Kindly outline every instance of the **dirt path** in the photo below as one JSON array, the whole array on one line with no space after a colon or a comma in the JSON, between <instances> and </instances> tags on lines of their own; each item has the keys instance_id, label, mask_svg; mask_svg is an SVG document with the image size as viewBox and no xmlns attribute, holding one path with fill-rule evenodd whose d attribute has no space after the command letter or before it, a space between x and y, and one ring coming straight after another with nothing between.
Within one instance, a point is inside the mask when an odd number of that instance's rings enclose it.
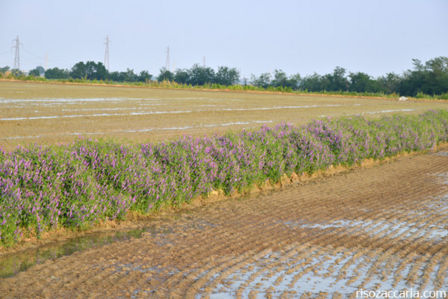
<instances>
[{"instance_id":1,"label":"dirt path","mask_svg":"<svg viewBox=\"0 0 448 299\"><path fill-rule=\"evenodd\" d=\"M405 288L416 290L448 290L448 151L433 154L401 158L396 162L368 169L362 169L267 194L242 200L229 200L198 208L170 221L160 224L158 229L139 238L94 248L36 266L11 278L0 280L0 295L5 298L26 298L47 297L64 298L83 297L114 298L303 298L307 297L334 298L355 297L356 290L401 290Z\"/></svg>"}]
</instances>

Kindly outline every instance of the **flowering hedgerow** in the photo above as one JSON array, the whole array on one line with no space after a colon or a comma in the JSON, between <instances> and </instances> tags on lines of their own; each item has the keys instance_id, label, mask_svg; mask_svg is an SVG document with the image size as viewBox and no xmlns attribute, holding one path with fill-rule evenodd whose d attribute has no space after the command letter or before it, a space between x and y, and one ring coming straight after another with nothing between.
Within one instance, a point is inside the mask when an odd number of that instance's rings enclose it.
<instances>
[{"instance_id":1,"label":"flowering hedgerow","mask_svg":"<svg viewBox=\"0 0 448 299\"><path fill-rule=\"evenodd\" d=\"M283 175L309 173L335 165L352 165L367 158L380 159L400 153L427 149L448 140L448 111L430 111L417 116L395 116L372 120L356 117L331 120L317 120L299 128L285 123L272 128L264 126L256 130L244 130L237 134L231 133L221 136L199 138L185 137L173 142L132 146L121 145L111 141L96 141L81 139L70 145L41 148L36 146L20 147L9 153L0 151L0 243L10 244L20 239L23 233L31 230L37 233L59 227L85 227L100 220L123 218L130 210L145 213L166 204L173 205L190 200L195 196L208 194L212 190L222 189L227 195L236 190L243 191L254 184L263 184L267 179L277 183Z\"/></svg>"}]
</instances>

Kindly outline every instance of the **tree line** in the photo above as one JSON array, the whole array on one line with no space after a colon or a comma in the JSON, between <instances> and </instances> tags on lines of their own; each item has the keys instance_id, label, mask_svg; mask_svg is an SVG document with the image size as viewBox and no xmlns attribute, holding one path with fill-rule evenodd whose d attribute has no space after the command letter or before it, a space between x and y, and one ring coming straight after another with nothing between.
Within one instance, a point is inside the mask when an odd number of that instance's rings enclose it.
<instances>
[{"instance_id":1,"label":"tree line","mask_svg":"<svg viewBox=\"0 0 448 299\"><path fill-rule=\"evenodd\" d=\"M257 76L252 75L250 79L241 78L239 71L235 68L224 66L218 67L216 71L212 68L196 64L188 69L179 69L172 71L162 68L156 78L146 70L136 74L131 68L121 72L109 72L101 62L90 61L77 63L69 70L55 67L45 70L41 65L30 71L27 75L37 77L42 76L48 79L69 79L96 80L120 82L134 82L167 81L185 85L197 86L208 85L226 86L241 85L250 85L258 88L288 91L331 92L346 92L396 94L407 96L418 96L422 94L434 96L448 94L448 57L436 57L423 63L417 59L413 59L413 68L400 74L390 73L375 78L363 72L347 72L346 68L336 67L333 72L324 75L314 74L302 77L300 74L288 75L282 70L276 70L272 73L263 73ZM12 75L17 77L26 75L18 70L9 70L9 67L0 68L0 73L5 73L9 71Z\"/></svg>"},{"instance_id":2,"label":"tree line","mask_svg":"<svg viewBox=\"0 0 448 299\"><path fill-rule=\"evenodd\" d=\"M332 73L323 75L315 74L303 77L299 74L288 76L282 70L275 70L274 74L266 73L256 76L252 76L251 84L264 88L275 87L285 87L295 90L318 92L326 91L333 92L381 93L388 94L394 93L406 96L417 96L420 94L433 95L440 95L448 93L448 57L438 57L423 63L415 58L413 61L413 69L406 71L402 74L389 73L385 75L375 78L363 72L347 72L343 67L336 67Z\"/></svg>"}]
</instances>

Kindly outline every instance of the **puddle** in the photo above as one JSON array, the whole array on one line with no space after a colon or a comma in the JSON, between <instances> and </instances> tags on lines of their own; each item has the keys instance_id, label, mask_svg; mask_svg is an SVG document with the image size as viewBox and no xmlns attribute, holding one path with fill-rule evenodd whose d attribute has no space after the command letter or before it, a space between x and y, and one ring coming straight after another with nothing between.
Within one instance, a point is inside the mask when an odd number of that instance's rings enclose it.
<instances>
[{"instance_id":1,"label":"puddle","mask_svg":"<svg viewBox=\"0 0 448 299\"><path fill-rule=\"evenodd\" d=\"M63 104L69 103L92 102L107 102L128 101L132 100L141 101L160 101L160 98L59 98L37 99L8 99L0 98L0 104L7 104L12 103L17 104L17 103L21 104L40 103L65 103Z\"/></svg>"},{"instance_id":2,"label":"puddle","mask_svg":"<svg viewBox=\"0 0 448 299\"><path fill-rule=\"evenodd\" d=\"M332 107L340 107L344 105L338 104L329 104L327 105L313 105L293 106L282 106L264 107L244 108L228 108L218 109L215 111L249 111L272 110L293 109L307 109L311 108Z\"/></svg>"},{"instance_id":3,"label":"puddle","mask_svg":"<svg viewBox=\"0 0 448 299\"><path fill-rule=\"evenodd\" d=\"M173 243L172 234L177 230L187 232L193 230L203 230L211 227L215 227L215 224L202 219L193 218L177 226L173 226L169 224L171 220L182 218L181 214L171 218L163 219L165 224L155 223L141 222L142 227L130 230L89 233L87 235L62 241L58 241L35 248L26 249L15 253L6 254L0 257L0 278L4 278L13 276L20 272L27 270L30 267L37 264L41 264L48 260L54 260L61 257L70 255L76 252L92 248L97 248L109 244L129 240L135 238L149 237L155 241L156 246L163 247ZM116 265L116 271L119 272L126 268L137 271L144 272L150 272L156 269L136 263L137 264L130 264ZM170 274L178 273L178 269L168 269Z\"/></svg>"},{"instance_id":4,"label":"puddle","mask_svg":"<svg viewBox=\"0 0 448 299\"><path fill-rule=\"evenodd\" d=\"M67 109L62 109L62 111L70 112L89 111L121 111L132 110L136 110L140 108L132 107L117 107L115 108L85 108Z\"/></svg>"},{"instance_id":5,"label":"puddle","mask_svg":"<svg viewBox=\"0 0 448 299\"><path fill-rule=\"evenodd\" d=\"M309 255L299 252L286 259L282 258L285 252L275 252L256 261L245 265L218 282L212 291L209 298L234 298L238 292L242 298L250 298L250 291L257 291L255 298L281 298L289 292L293 291L293 298L299 298L304 294L316 296L323 292L332 294L336 292L344 298L354 294L360 289L369 290L399 290L408 289L435 290L435 283L439 265L435 266L428 276L428 283L423 287L420 282L410 283L408 279L413 267L413 261L405 266L400 266L404 259L396 255L384 260L378 260L378 255L367 252L361 254L357 251L334 252L332 248L317 248L313 250L308 249ZM418 267L417 274L419 278L427 266L427 262ZM219 279L219 275L215 275L211 280ZM195 298L203 298L200 293ZM206 290L200 289L202 294Z\"/></svg>"},{"instance_id":6,"label":"puddle","mask_svg":"<svg viewBox=\"0 0 448 299\"><path fill-rule=\"evenodd\" d=\"M160 111L145 111L141 112L119 113L104 113L84 114L62 115L35 116L25 117L10 117L0 118L0 121L15 121L34 120L55 119L72 118L95 117L125 116L155 115L164 114L185 114L192 113L209 112L232 111L263 111L270 110L293 109L303 109L323 107L339 107L343 105L336 104L334 105L317 105L295 106L281 106L265 107L243 108L225 108L206 110L182 110ZM134 108L105 108L103 109L99 108L91 110L131 110ZM63 109L63 111L90 111L88 110ZM95 99L76 99L80 101L91 100L93 101Z\"/></svg>"},{"instance_id":7,"label":"puddle","mask_svg":"<svg viewBox=\"0 0 448 299\"><path fill-rule=\"evenodd\" d=\"M191 113L194 111L188 110L176 110L172 111L154 111L142 112L120 113L104 113L86 114L64 115L39 116L25 117L0 118L1 121L7 121L28 120L52 119L67 118L72 118L95 117L99 117L122 116L136 116L143 115L166 114L174 114Z\"/></svg>"},{"instance_id":8,"label":"puddle","mask_svg":"<svg viewBox=\"0 0 448 299\"><path fill-rule=\"evenodd\" d=\"M416 110L414 109L395 109L393 110L385 110L377 111L363 112L363 114L370 114L385 113L402 112L411 112Z\"/></svg>"},{"instance_id":9,"label":"puddle","mask_svg":"<svg viewBox=\"0 0 448 299\"><path fill-rule=\"evenodd\" d=\"M434 155L439 156L441 156L448 157L448 151L440 151L436 153L434 153Z\"/></svg>"},{"instance_id":10,"label":"puddle","mask_svg":"<svg viewBox=\"0 0 448 299\"><path fill-rule=\"evenodd\" d=\"M427 225L427 222L420 223L405 221L377 221L369 220L365 221L359 220L351 220L344 219L325 223L305 223L293 221L282 222L287 226L293 228L301 228L320 229L322 230L339 228L356 229L356 233L362 231L374 238L383 234L383 232L387 231L386 237L403 240L410 238L420 238L422 237L428 241L438 242L443 241L448 237L448 230L444 223ZM427 213L429 220L432 213Z\"/></svg>"},{"instance_id":11,"label":"puddle","mask_svg":"<svg viewBox=\"0 0 448 299\"><path fill-rule=\"evenodd\" d=\"M198 100L202 100L214 102L225 101L225 102L230 101L236 102L244 100L237 98L215 98L198 96L196 97L172 97L165 99L168 100L180 100L178 101L188 100L186 101L192 100L196 101Z\"/></svg>"},{"instance_id":12,"label":"puddle","mask_svg":"<svg viewBox=\"0 0 448 299\"><path fill-rule=\"evenodd\" d=\"M414 109L392 109L390 110L371 111L366 111L356 114L347 114L350 115L356 115L358 116L368 114L379 114L386 113L403 112L411 112L416 110Z\"/></svg>"},{"instance_id":13,"label":"puddle","mask_svg":"<svg viewBox=\"0 0 448 299\"><path fill-rule=\"evenodd\" d=\"M128 240L132 238L141 238L144 233L159 234L164 234L169 232L153 225L147 227L125 231L115 232L105 232L88 234L88 235L46 245L36 248L29 249L16 253L7 254L3 256L0 256L0 278L4 278L13 276L20 272L27 270L31 266L45 262L47 260L53 260L61 257L70 255L76 252L91 248L98 247L115 242Z\"/></svg>"},{"instance_id":14,"label":"puddle","mask_svg":"<svg viewBox=\"0 0 448 299\"><path fill-rule=\"evenodd\" d=\"M274 121L270 120L256 120L252 121L247 121L231 122L215 124L205 124L202 126L199 127L204 127L208 128L213 127L222 127L236 125L245 125L253 123L254 124L260 124L271 123Z\"/></svg>"},{"instance_id":15,"label":"puddle","mask_svg":"<svg viewBox=\"0 0 448 299\"><path fill-rule=\"evenodd\" d=\"M31 135L27 136L14 136L1 138L1 140L8 140L25 139L31 139L40 138L43 136L39 135Z\"/></svg>"}]
</instances>

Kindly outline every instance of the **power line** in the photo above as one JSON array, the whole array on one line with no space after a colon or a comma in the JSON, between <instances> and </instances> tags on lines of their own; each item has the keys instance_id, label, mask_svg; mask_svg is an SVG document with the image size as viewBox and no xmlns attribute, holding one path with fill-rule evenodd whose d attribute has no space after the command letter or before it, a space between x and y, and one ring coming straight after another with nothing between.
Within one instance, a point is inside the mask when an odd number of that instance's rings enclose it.
<instances>
[{"instance_id":1,"label":"power line","mask_svg":"<svg viewBox=\"0 0 448 299\"><path fill-rule=\"evenodd\" d=\"M110 39L109 41L109 37L108 35L106 36L105 47L104 64L107 70L109 70L109 45Z\"/></svg>"},{"instance_id":2,"label":"power line","mask_svg":"<svg viewBox=\"0 0 448 299\"><path fill-rule=\"evenodd\" d=\"M44 59L42 56L36 55L25 48L24 45L22 45L21 50L22 54L24 53L30 56L27 57L33 57L31 58L35 60L34 61L40 64L41 64ZM28 58L27 60L29 60Z\"/></svg>"}]
</instances>

